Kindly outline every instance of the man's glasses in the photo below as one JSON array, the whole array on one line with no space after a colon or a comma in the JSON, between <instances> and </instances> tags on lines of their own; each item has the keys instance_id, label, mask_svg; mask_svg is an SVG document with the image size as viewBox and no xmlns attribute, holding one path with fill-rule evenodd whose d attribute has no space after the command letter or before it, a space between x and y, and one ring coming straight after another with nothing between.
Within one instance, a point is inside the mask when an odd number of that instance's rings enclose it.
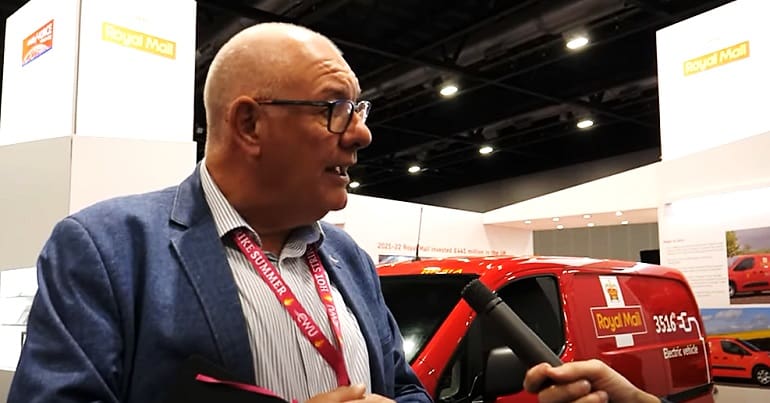
<instances>
[{"instance_id":1,"label":"man's glasses","mask_svg":"<svg viewBox=\"0 0 770 403\"><path fill-rule=\"evenodd\" d=\"M367 101L338 100L330 101L294 100L281 99L265 100L256 100L258 104L265 105L284 105L307 106L323 107L327 108L327 130L332 133L337 134L342 134L348 129L354 113L357 113L363 122L365 122L369 114L371 107L371 103Z\"/></svg>"}]
</instances>

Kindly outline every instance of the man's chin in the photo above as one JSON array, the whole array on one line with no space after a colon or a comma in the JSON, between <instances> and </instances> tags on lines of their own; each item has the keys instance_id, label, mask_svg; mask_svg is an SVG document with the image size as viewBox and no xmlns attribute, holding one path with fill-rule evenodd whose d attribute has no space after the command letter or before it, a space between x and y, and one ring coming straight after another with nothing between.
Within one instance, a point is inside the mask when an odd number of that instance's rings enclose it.
<instances>
[{"instance_id":1,"label":"man's chin","mask_svg":"<svg viewBox=\"0 0 770 403\"><path fill-rule=\"evenodd\" d=\"M346 190L342 190L339 195L336 195L329 205L331 211L336 211L341 210L345 208L348 202L348 194Z\"/></svg>"}]
</instances>

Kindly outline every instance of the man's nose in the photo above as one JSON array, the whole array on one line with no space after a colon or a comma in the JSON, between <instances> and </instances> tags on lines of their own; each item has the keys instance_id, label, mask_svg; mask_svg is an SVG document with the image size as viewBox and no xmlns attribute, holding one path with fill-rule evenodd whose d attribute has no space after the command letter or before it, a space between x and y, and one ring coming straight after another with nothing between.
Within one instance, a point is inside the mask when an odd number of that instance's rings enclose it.
<instances>
[{"instance_id":1,"label":"man's nose","mask_svg":"<svg viewBox=\"0 0 770 403\"><path fill-rule=\"evenodd\" d=\"M356 113L352 118L351 124L348 128L340 137L341 146L346 149L362 149L370 145L372 138L371 132L370 130L360 115Z\"/></svg>"}]
</instances>

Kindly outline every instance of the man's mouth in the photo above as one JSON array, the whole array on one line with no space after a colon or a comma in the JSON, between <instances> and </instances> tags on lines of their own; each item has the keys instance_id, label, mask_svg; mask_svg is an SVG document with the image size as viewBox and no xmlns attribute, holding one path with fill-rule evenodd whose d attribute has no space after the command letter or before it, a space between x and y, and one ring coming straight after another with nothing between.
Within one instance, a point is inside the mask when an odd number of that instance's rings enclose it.
<instances>
[{"instance_id":1,"label":"man's mouth","mask_svg":"<svg viewBox=\"0 0 770 403\"><path fill-rule=\"evenodd\" d=\"M343 177L347 177L348 166L337 165L326 168L326 172L338 175Z\"/></svg>"}]
</instances>

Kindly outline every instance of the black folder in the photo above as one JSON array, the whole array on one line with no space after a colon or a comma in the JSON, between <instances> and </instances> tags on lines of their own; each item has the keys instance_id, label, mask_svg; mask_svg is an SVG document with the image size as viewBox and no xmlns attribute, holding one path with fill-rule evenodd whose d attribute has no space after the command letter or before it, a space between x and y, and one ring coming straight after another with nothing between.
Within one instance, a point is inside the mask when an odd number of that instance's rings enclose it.
<instances>
[{"instance_id":1,"label":"black folder","mask_svg":"<svg viewBox=\"0 0 770 403\"><path fill-rule=\"evenodd\" d=\"M275 396L244 390L225 384L204 382L195 378L200 374L223 381L232 382L244 382L230 374L223 368L202 357L194 356L184 362L178 372L177 376L163 403L289 403L285 400Z\"/></svg>"}]
</instances>

